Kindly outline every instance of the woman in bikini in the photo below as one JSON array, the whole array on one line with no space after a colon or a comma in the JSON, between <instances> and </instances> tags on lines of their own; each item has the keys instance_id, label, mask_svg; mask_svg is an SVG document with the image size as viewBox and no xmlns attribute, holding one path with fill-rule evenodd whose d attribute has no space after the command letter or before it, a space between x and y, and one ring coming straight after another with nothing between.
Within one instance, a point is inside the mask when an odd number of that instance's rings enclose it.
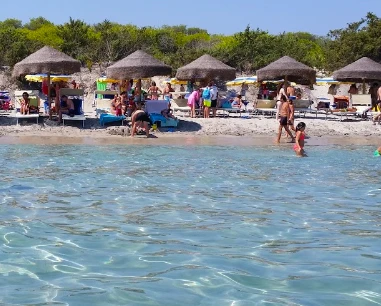
<instances>
[{"instance_id":1,"label":"woman in bikini","mask_svg":"<svg viewBox=\"0 0 381 306\"><path fill-rule=\"evenodd\" d=\"M162 90L156 86L156 84L153 80L151 84L151 85L148 90L148 94L152 95L151 96L151 100L158 100L159 95L159 91L161 95L162 91Z\"/></svg>"},{"instance_id":2,"label":"woman in bikini","mask_svg":"<svg viewBox=\"0 0 381 306\"><path fill-rule=\"evenodd\" d=\"M172 88L170 83L168 83L170 82L166 83L166 87L163 92L163 95L164 99L170 101L170 100L172 97L171 91L172 92L174 92L174 89Z\"/></svg>"},{"instance_id":3,"label":"woman in bikini","mask_svg":"<svg viewBox=\"0 0 381 306\"><path fill-rule=\"evenodd\" d=\"M306 155L304 150L305 138L305 132L306 124L303 122L299 122L296 128L296 137L294 147L293 147L295 151L297 156L301 157L305 157L308 155Z\"/></svg>"},{"instance_id":4,"label":"woman in bikini","mask_svg":"<svg viewBox=\"0 0 381 306\"><path fill-rule=\"evenodd\" d=\"M22 98L20 102L21 106L20 108L20 112L22 115L26 115L29 114L30 110L30 103L29 94L26 92L25 91L22 95Z\"/></svg>"},{"instance_id":5,"label":"woman in bikini","mask_svg":"<svg viewBox=\"0 0 381 306\"><path fill-rule=\"evenodd\" d=\"M118 94L114 96L114 98L111 103L111 113L117 116L121 116L122 114L122 107L123 105L121 96L119 96Z\"/></svg>"}]
</instances>

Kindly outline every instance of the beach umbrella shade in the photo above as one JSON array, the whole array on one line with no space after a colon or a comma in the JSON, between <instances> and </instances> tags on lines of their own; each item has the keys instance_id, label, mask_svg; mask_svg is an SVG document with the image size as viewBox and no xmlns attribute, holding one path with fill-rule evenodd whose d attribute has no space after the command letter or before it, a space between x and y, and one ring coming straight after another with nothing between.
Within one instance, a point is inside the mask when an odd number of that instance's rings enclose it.
<instances>
[{"instance_id":1,"label":"beach umbrella shade","mask_svg":"<svg viewBox=\"0 0 381 306\"><path fill-rule=\"evenodd\" d=\"M172 71L171 67L156 59L142 50L138 50L121 60L115 63L107 68L106 74L108 78L117 79L121 80L135 78L137 79L148 78L156 76L170 75ZM141 90L141 82L139 82L140 88ZM140 102L141 97L139 97Z\"/></svg>"},{"instance_id":2,"label":"beach umbrella shade","mask_svg":"<svg viewBox=\"0 0 381 306\"><path fill-rule=\"evenodd\" d=\"M316 79L316 71L312 68L304 64L299 62L292 58L287 56L285 56L271 63L267 66L258 70L257 71L258 82L283 79L286 81L294 82L298 84L305 85L310 85L315 83Z\"/></svg>"},{"instance_id":3,"label":"beach umbrella shade","mask_svg":"<svg viewBox=\"0 0 381 306\"><path fill-rule=\"evenodd\" d=\"M140 79L153 77L158 76L170 75L172 71L171 67L156 59L142 50L138 50L121 60L108 67L106 72L107 78L123 80L126 79Z\"/></svg>"},{"instance_id":4,"label":"beach umbrella shade","mask_svg":"<svg viewBox=\"0 0 381 306\"><path fill-rule=\"evenodd\" d=\"M363 92L365 95L365 82L381 81L381 64L374 61L366 57L364 57L338 70L333 73L333 78L338 81L347 82L359 83L363 83Z\"/></svg>"},{"instance_id":5,"label":"beach umbrella shade","mask_svg":"<svg viewBox=\"0 0 381 306\"><path fill-rule=\"evenodd\" d=\"M28 81L33 82L43 82L46 78L47 80L47 74L36 74L34 75L25 75L25 79ZM57 82L61 81L68 82L72 77L68 75L51 75L50 78L51 82Z\"/></svg>"},{"instance_id":6,"label":"beach umbrella shade","mask_svg":"<svg viewBox=\"0 0 381 306\"><path fill-rule=\"evenodd\" d=\"M190 80L209 81L214 79L225 80L230 80L235 78L236 74L236 70L220 61L207 54L205 54L194 61L178 69L176 74L176 78L180 80Z\"/></svg>"},{"instance_id":7,"label":"beach umbrella shade","mask_svg":"<svg viewBox=\"0 0 381 306\"><path fill-rule=\"evenodd\" d=\"M49 107L50 111L49 116L51 119L52 115L51 109L50 88L50 74L72 74L80 71L81 67L81 63L67 55L55 49L48 46L45 46L34 53L30 55L21 61L15 64L12 74L15 77L23 76L29 74L47 74L48 88L48 95Z\"/></svg>"},{"instance_id":8,"label":"beach umbrella shade","mask_svg":"<svg viewBox=\"0 0 381 306\"><path fill-rule=\"evenodd\" d=\"M229 81L224 85L229 86L236 86L244 84L256 84L257 82L257 76L251 76L249 77L239 77L231 81Z\"/></svg>"}]
</instances>

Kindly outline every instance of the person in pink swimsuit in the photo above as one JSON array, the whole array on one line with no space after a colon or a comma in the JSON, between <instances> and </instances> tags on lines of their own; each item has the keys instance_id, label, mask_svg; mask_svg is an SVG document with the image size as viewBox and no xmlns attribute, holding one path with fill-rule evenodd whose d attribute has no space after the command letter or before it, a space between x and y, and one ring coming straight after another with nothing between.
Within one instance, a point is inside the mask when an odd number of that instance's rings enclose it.
<instances>
[{"instance_id":1,"label":"person in pink swimsuit","mask_svg":"<svg viewBox=\"0 0 381 306\"><path fill-rule=\"evenodd\" d=\"M296 128L296 130L295 143L293 148L294 148L295 151L297 156L301 157L305 157L307 156L305 153L304 148L305 132L306 124L303 122L299 122Z\"/></svg>"},{"instance_id":2,"label":"person in pink swimsuit","mask_svg":"<svg viewBox=\"0 0 381 306\"><path fill-rule=\"evenodd\" d=\"M200 98L200 89L195 89L190 95L188 98L188 100L187 104L191 109L191 117L194 118L195 116L195 109L198 102Z\"/></svg>"}]
</instances>

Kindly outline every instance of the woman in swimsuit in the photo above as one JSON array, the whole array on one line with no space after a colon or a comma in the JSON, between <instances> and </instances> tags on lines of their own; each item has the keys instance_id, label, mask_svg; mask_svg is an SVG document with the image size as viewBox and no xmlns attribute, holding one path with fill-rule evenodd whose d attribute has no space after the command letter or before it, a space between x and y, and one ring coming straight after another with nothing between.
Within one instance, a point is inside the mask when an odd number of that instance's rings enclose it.
<instances>
[{"instance_id":1,"label":"woman in swimsuit","mask_svg":"<svg viewBox=\"0 0 381 306\"><path fill-rule=\"evenodd\" d=\"M174 89L172 88L170 83L169 82L166 84L166 88L164 90L163 95L164 99L169 101L172 97L171 91L172 92L174 92Z\"/></svg>"},{"instance_id":2,"label":"woman in swimsuit","mask_svg":"<svg viewBox=\"0 0 381 306\"><path fill-rule=\"evenodd\" d=\"M158 100L159 95L159 91L161 95L162 91L162 90L157 87L155 82L153 81L151 84L150 88L148 89L148 93L151 94L151 100Z\"/></svg>"},{"instance_id":3,"label":"woman in swimsuit","mask_svg":"<svg viewBox=\"0 0 381 306\"><path fill-rule=\"evenodd\" d=\"M302 157L308 156L305 153L304 149L305 131L306 124L303 122L299 122L296 128L296 138L295 142L294 147L293 147L295 151L297 156Z\"/></svg>"},{"instance_id":4,"label":"woman in swimsuit","mask_svg":"<svg viewBox=\"0 0 381 306\"><path fill-rule=\"evenodd\" d=\"M122 99L117 93L114 97L114 98L111 103L111 113L117 116L121 116L122 114Z\"/></svg>"},{"instance_id":5,"label":"woman in swimsuit","mask_svg":"<svg viewBox=\"0 0 381 306\"><path fill-rule=\"evenodd\" d=\"M20 112L22 115L26 115L29 114L30 110L30 103L29 94L26 92L25 91L22 95L22 98L20 102L21 106L20 108Z\"/></svg>"},{"instance_id":6,"label":"woman in swimsuit","mask_svg":"<svg viewBox=\"0 0 381 306\"><path fill-rule=\"evenodd\" d=\"M282 96L285 96L288 100L288 97L285 91L284 87L284 83L280 83L277 88L277 92L276 101L277 101L276 106L277 106L276 119L277 121L279 118L280 110L282 103Z\"/></svg>"},{"instance_id":7,"label":"woman in swimsuit","mask_svg":"<svg viewBox=\"0 0 381 306\"><path fill-rule=\"evenodd\" d=\"M293 131L296 132L294 125L294 116L295 110L293 102L294 101L290 99L288 100L290 111L288 123L289 128Z\"/></svg>"}]
</instances>

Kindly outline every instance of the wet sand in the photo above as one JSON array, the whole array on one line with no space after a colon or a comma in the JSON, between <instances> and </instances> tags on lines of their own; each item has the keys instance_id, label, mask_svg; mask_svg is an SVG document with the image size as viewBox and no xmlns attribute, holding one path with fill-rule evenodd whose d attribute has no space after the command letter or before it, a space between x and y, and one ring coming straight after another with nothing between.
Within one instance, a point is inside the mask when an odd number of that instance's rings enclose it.
<instances>
[{"instance_id":1,"label":"wet sand","mask_svg":"<svg viewBox=\"0 0 381 306\"><path fill-rule=\"evenodd\" d=\"M252 137L240 136L203 136L185 135L181 136L177 135L161 135L157 137L146 138L145 136L138 136L134 138L128 136L126 137L108 135L107 137L103 136L96 137L76 136L69 137L65 136L4 136L0 137L0 145L8 145L12 144L17 145L98 145L157 145L180 146L200 146L204 145L209 146L276 146L275 138L270 136L256 136ZM379 147L381 138L372 136L370 137L352 137L335 136L315 137L314 136L306 138L306 147L311 146L350 145L358 146L369 145ZM290 144L287 139L282 139L281 146Z\"/></svg>"}]
</instances>

